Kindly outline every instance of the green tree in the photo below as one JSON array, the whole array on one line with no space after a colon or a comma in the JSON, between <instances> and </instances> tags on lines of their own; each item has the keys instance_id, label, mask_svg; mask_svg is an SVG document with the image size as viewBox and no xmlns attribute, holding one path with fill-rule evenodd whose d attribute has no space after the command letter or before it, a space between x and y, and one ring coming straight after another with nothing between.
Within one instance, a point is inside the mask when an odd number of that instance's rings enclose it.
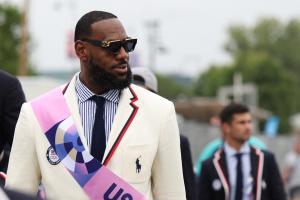
<instances>
[{"instance_id":1,"label":"green tree","mask_svg":"<svg viewBox=\"0 0 300 200\"><path fill-rule=\"evenodd\" d=\"M229 28L229 38L225 46L225 50L232 56L233 60L232 64L226 65L214 66L204 73L200 75L195 86L195 90L197 94L212 96L216 94L218 90L221 86L231 84L234 72L239 72L243 75L244 82L249 82L254 83L258 86L259 100L259 106L267 109L279 116L281 121L280 128L280 132L287 132L289 127L288 120L289 116L300 111L300 96L298 90L300 83L300 56L296 54L300 51L300 21L295 19L285 24L273 18L259 20L255 26L251 27L247 27L240 25L236 25Z\"/></svg>"},{"instance_id":2,"label":"green tree","mask_svg":"<svg viewBox=\"0 0 300 200\"><path fill-rule=\"evenodd\" d=\"M288 130L289 126L288 122L289 116L297 111L299 107L299 103L297 102L299 99L297 83L297 79L291 72L287 70L281 65L279 60L263 52L252 52L247 55L243 61L243 66L238 65L234 66L236 70L234 71L240 71L243 76L245 82L251 82L256 84L258 88L259 103L260 107L267 109L273 112L273 114L280 116L281 123L280 130L284 132Z\"/></svg>"},{"instance_id":3,"label":"green tree","mask_svg":"<svg viewBox=\"0 0 300 200\"><path fill-rule=\"evenodd\" d=\"M247 27L240 25L236 25L229 28L229 37L228 41L225 46L225 50L236 60L239 59L243 60L243 56L247 55L249 52L253 52L262 51L269 54L272 57L277 59L284 68L300 76L300 57L298 52L300 52L300 19L294 19L285 24L273 18L261 19L254 27Z\"/></svg>"},{"instance_id":4,"label":"green tree","mask_svg":"<svg viewBox=\"0 0 300 200\"><path fill-rule=\"evenodd\" d=\"M21 14L17 7L11 5L5 4L0 4L0 60L0 68L5 70L13 74L16 74L18 66L19 66L19 50L20 34Z\"/></svg>"},{"instance_id":5,"label":"green tree","mask_svg":"<svg viewBox=\"0 0 300 200\"><path fill-rule=\"evenodd\" d=\"M300 50L300 20L293 19L286 26L285 24L284 33L278 42L278 48L276 49L276 53L274 56L279 58L282 62L282 65L286 68L294 73L299 77L300 77L300 58L299 54ZM300 82L300 79L297 80Z\"/></svg>"},{"instance_id":6,"label":"green tree","mask_svg":"<svg viewBox=\"0 0 300 200\"><path fill-rule=\"evenodd\" d=\"M215 65L213 66L212 66L197 79L194 85L194 92L196 95L203 96L210 96L208 97L216 96L217 94L218 89L222 86L227 85L231 85L232 83L232 79L234 71L234 68L231 66L219 66Z\"/></svg>"},{"instance_id":7,"label":"green tree","mask_svg":"<svg viewBox=\"0 0 300 200\"><path fill-rule=\"evenodd\" d=\"M192 93L191 88L188 87L188 86L181 84L176 80L175 80L169 76L164 75L160 74L156 74L156 75L158 82L158 94L166 98L171 100L176 98L181 95L186 96L191 96Z\"/></svg>"}]
</instances>

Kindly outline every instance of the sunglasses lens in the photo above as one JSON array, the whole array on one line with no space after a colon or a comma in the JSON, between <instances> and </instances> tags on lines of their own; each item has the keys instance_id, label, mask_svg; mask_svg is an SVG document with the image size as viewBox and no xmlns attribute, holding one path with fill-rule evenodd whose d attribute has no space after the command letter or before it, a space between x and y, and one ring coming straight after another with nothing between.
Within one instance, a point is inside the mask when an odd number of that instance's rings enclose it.
<instances>
[{"instance_id":1,"label":"sunglasses lens","mask_svg":"<svg viewBox=\"0 0 300 200\"><path fill-rule=\"evenodd\" d=\"M137 40L135 39L128 39L130 40L126 40L123 45L124 48L126 52L132 52L134 50Z\"/></svg>"},{"instance_id":2,"label":"sunglasses lens","mask_svg":"<svg viewBox=\"0 0 300 200\"><path fill-rule=\"evenodd\" d=\"M109 46L107 47L106 48L113 53L116 54L118 53L121 47L123 47L124 48L126 52L132 52L134 49L137 42L137 39L126 39L128 40L120 41L114 41L110 42Z\"/></svg>"},{"instance_id":3,"label":"sunglasses lens","mask_svg":"<svg viewBox=\"0 0 300 200\"><path fill-rule=\"evenodd\" d=\"M107 48L108 49L113 53L118 53L118 52L120 49L122 45L122 41L115 41L111 42Z\"/></svg>"}]
</instances>

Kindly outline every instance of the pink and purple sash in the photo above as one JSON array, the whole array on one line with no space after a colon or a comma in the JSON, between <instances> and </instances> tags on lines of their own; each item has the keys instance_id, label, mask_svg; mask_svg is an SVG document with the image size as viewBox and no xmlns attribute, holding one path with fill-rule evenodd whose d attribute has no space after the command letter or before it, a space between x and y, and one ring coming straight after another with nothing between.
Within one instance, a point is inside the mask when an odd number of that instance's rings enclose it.
<instances>
[{"instance_id":1,"label":"pink and purple sash","mask_svg":"<svg viewBox=\"0 0 300 200\"><path fill-rule=\"evenodd\" d=\"M92 200L108 199L121 200L145 200L146 198L134 188L119 177L109 170L90 154L88 150L86 150L80 138L73 119L70 113L61 89L57 88L32 101L31 105L37 119L50 144L54 149L61 162L89 197Z\"/></svg>"}]
</instances>

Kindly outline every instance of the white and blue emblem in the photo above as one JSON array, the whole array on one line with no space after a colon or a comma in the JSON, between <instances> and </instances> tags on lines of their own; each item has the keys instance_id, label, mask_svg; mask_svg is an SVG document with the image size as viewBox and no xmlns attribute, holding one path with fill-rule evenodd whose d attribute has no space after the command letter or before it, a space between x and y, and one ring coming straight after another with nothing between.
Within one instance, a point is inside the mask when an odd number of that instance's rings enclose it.
<instances>
[{"instance_id":1,"label":"white and blue emblem","mask_svg":"<svg viewBox=\"0 0 300 200\"><path fill-rule=\"evenodd\" d=\"M52 165L57 165L61 161L57 155L53 147L51 145L47 150L46 155L48 162Z\"/></svg>"}]
</instances>

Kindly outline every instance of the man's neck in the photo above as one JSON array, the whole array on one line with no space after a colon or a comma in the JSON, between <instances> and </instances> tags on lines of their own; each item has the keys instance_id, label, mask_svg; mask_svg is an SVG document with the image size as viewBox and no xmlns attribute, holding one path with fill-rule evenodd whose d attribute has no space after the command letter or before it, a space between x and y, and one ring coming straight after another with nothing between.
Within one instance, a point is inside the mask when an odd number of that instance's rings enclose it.
<instances>
[{"instance_id":1,"label":"man's neck","mask_svg":"<svg viewBox=\"0 0 300 200\"><path fill-rule=\"evenodd\" d=\"M225 142L232 148L238 152L239 152L241 148L246 142L242 143L240 143L236 141L234 141L226 140Z\"/></svg>"}]
</instances>

